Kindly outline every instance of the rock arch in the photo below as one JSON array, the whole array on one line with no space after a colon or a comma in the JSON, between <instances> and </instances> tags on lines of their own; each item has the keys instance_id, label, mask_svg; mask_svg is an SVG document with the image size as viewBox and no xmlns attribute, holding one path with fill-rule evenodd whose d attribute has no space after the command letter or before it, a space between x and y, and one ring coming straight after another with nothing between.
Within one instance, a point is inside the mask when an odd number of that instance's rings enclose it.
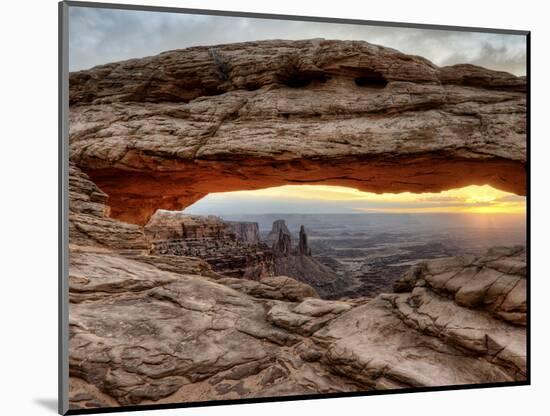
<instances>
[{"instance_id":1,"label":"rock arch","mask_svg":"<svg viewBox=\"0 0 550 416\"><path fill-rule=\"evenodd\" d=\"M348 186L371 192L434 192L474 184L486 184L521 195L526 195L526 78L469 65L439 68L425 59L360 41L333 41L315 39L302 41L262 41L169 51L156 56L105 65L70 74L70 158L109 196L110 216L131 223L144 224L157 209L182 209L211 192L252 189L289 184L315 183Z\"/></svg>"}]
</instances>

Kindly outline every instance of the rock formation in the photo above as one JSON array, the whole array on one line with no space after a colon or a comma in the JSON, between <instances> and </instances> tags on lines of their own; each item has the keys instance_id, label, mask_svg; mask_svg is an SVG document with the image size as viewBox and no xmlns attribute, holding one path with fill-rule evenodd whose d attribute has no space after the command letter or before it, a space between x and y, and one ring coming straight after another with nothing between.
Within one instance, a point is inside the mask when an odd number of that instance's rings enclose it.
<instances>
[{"instance_id":1,"label":"rock formation","mask_svg":"<svg viewBox=\"0 0 550 416\"><path fill-rule=\"evenodd\" d=\"M263 41L176 50L150 57L109 64L70 74L70 158L109 196L110 216L130 223L145 224L156 209L180 210L209 193L307 183L341 185L374 192L433 192L475 184L486 184L522 195L526 192L526 79L466 64L440 68L425 59L361 41L339 41L315 39L299 41Z\"/></svg>"},{"instance_id":2,"label":"rock formation","mask_svg":"<svg viewBox=\"0 0 550 416\"><path fill-rule=\"evenodd\" d=\"M146 236L151 243L152 253L160 255L191 256L205 260L215 271L228 276L244 278L256 280L263 276L273 275L273 254L267 245L259 241L259 232L257 223L228 223L218 217L212 216L205 217L185 214L181 212L163 211L157 211L151 218L144 228Z\"/></svg>"},{"instance_id":3,"label":"rock formation","mask_svg":"<svg viewBox=\"0 0 550 416\"><path fill-rule=\"evenodd\" d=\"M274 255L274 274L290 276L313 287L323 299L337 299L355 282L348 277L336 274L333 270L317 261L314 257L301 255L296 255L280 256Z\"/></svg>"},{"instance_id":4,"label":"rock formation","mask_svg":"<svg viewBox=\"0 0 550 416\"><path fill-rule=\"evenodd\" d=\"M405 274L396 286L398 293L380 295L373 300L363 299L340 301L320 300L314 288L285 276L266 277L256 281L227 277L214 272L206 262L192 257L151 254L143 229L107 218L104 194L74 165L70 173L71 236L69 281L70 295L70 404L73 409L81 408L307 394L524 380L526 376L526 259L522 247L493 249L481 258L464 257L433 260L422 263Z\"/></svg>"},{"instance_id":5,"label":"rock formation","mask_svg":"<svg viewBox=\"0 0 550 416\"><path fill-rule=\"evenodd\" d=\"M271 243L272 244L278 241L280 237L280 233L289 235L291 240L292 240L291 232L289 230L284 219L278 219L273 222L271 230L265 239L267 243Z\"/></svg>"},{"instance_id":6,"label":"rock formation","mask_svg":"<svg viewBox=\"0 0 550 416\"><path fill-rule=\"evenodd\" d=\"M379 295L375 299L323 300L312 286L287 276L260 276L256 282L216 273L208 262L182 253L159 253L155 240L231 241L239 246L232 227L208 218L157 223L153 214L159 209L181 209L210 192L246 189L310 182L343 185L371 191L435 191L470 184L488 184L525 195L525 79L468 65L439 68L422 58L362 42L315 40L299 41L268 41L186 49L97 67L70 75L69 259L70 331L69 345L70 399L71 409L324 393L526 380L527 373L526 302L526 256L522 247L494 249L481 258L464 257L430 260L414 267L396 284L396 292ZM312 256L289 256L303 262L313 261Z\"/></svg>"},{"instance_id":7,"label":"rock formation","mask_svg":"<svg viewBox=\"0 0 550 416\"><path fill-rule=\"evenodd\" d=\"M245 242L251 244L259 244L261 240L260 239L260 235L258 223L254 222L227 221L226 221L224 221L231 229L235 233L237 240Z\"/></svg>"},{"instance_id":8,"label":"rock formation","mask_svg":"<svg viewBox=\"0 0 550 416\"><path fill-rule=\"evenodd\" d=\"M452 298L459 305L470 308L484 309L495 317L509 322L513 324L525 326L527 321L526 288L526 253L524 247L499 247L491 249L484 257L477 259L471 256L457 258L450 260L446 259L436 260L413 267L394 285L395 291L410 291L416 287L424 287L443 296Z\"/></svg>"},{"instance_id":9,"label":"rock formation","mask_svg":"<svg viewBox=\"0 0 550 416\"><path fill-rule=\"evenodd\" d=\"M275 257L286 257L291 255L291 236L289 233L285 233L281 228L277 239L273 245L273 252Z\"/></svg>"},{"instance_id":10,"label":"rock formation","mask_svg":"<svg viewBox=\"0 0 550 416\"><path fill-rule=\"evenodd\" d=\"M171 211L157 211L144 228L146 237L151 246L151 253L161 256L176 256L195 257L206 261L214 271L229 277L257 280L271 276L288 276L313 287L324 299L337 299L343 291L350 288L351 279L338 275L332 270L311 257L311 251L307 243L307 236L303 227L301 227L298 247L292 247L292 238L284 220L275 220L268 238L278 231L278 237L270 248L259 239L259 229L257 223L243 222L227 222L218 217L192 215Z\"/></svg>"},{"instance_id":11,"label":"rock formation","mask_svg":"<svg viewBox=\"0 0 550 416\"><path fill-rule=\"evenodd\" d=\"M482 258L467 257L447 258L427 261L405 274L397 286L401 294L383 294L363 306L358 307L331 322L314 335L331 340L328 352L323 358L327 364L374 388L429 385L434 373L447 384L475 383L470 372L471 366L476 366L478 372L475 377L515 380L523 380L526 375L527 340L524 326L526 307L525 250L521 247L492 249ZM414 360L410 355L414 349Z\"/></svg>"},{"instance_id":12,"label":"rock formation","mask_svg":"<svg viewBox=\"0 0 550 416\"><path fill-rule=\"evenodd\" d=\"M301 225L299 233L298 255L305 256L311 256L311 250L308 245L307 236L305 229L303 225Z\"/></svg>"},{"instance_id":13,"label":"rock formation","mask_svg":"<svg viewBox=\"0 0 550 416\"><path fill-rule=\"evenodd\" d=\"M353 284L352 280L347 276L339 275L335 271L324 265L311 256L311 250L308 245L304 226L300 227L298 242L297 246L293 248L291 234L284 220L280 219L273 222L272 229L267 237L268 241L273 238L274 233L278 233L278 237L273 243L273 273L276 275L286 275L312 286L319 294L324 299L336 299Z\"/></svg>"}]
</instances>

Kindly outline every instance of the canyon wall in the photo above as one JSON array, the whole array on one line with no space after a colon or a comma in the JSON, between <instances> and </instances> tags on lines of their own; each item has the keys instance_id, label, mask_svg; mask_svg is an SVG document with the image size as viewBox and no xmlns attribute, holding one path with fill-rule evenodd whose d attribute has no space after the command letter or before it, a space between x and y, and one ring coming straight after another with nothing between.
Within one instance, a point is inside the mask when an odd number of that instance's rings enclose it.
<instances>
[{"instance_id":1,"label":"canyon wall","mask_svg":"<svg viewBox=\"0 0 550 416\"><path fill-rule=\"evenodd\" d=\"M272 253L268 246L259 241L259 229L256 223L225 222L220 217L191 215L170 211L157 211L151 218L144 228L146 236L151 244L152 253L160 255L191 256L205 260L215 271L228 276L256 280L263 276L273 275L273 258Z\"/></svg>"}]
</instances>

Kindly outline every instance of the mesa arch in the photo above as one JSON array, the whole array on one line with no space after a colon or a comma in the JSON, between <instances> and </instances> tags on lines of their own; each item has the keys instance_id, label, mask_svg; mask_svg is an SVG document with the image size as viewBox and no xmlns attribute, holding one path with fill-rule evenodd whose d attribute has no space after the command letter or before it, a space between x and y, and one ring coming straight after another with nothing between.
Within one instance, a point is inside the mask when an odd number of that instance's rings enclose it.
<instances>
[{"instance_id":1,"label":"mesa arch","mask_svg":"<svg viewBox=\"0 0 550 416\"><path fill-rule=\"evenodd\" d=\"M435 192L473 184L486 185L521 195L526 195L526 78L469 65L437 67L426 59L360 41L334 41L315 39L300 41L265 41L191 48L163 53L157 56L104 65L70 74L70 158L109 196L110 216L124 221L143 225L157 209L182 209L211 192L257 189L287 184L311 183L347 186L370 192Z\"/></svg>"}]
</instances>

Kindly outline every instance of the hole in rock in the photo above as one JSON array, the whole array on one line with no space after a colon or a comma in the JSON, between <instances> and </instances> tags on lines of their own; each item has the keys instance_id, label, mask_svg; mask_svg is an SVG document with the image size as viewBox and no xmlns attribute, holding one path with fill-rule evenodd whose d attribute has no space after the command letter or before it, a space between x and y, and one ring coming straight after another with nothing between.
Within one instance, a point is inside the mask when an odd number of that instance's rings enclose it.
<instances>
[{"instance_id":1,"label":"hole in rock","mask_svg":"<svg viewBox=\"0 0 550 416\"><path fill-rule=\"evenodd\" d=\"M324 72L320 71L305 71L291 70L287 73L279 75L279 81L283 84L291 88L301 88L305 87L309 85L315 81L323 83L327 81L328 77Z\"/></svg>"},{"instance_id":2,"label":"hole in rock","mask_svg":"<svg viewBox=\"0 0 550 416\"><path fill-rule=\"evenodd\" d=\"M259 83L255 83L251 82L252 83L248 83L245 85L245 89L248 91L253 91L257 90L262 87L261 86Z\"/></svg>"},{"instance_id":3,"label":"hole in rock","mask_svg":"<svg viewBox=\"0 0 550 416\"><path fill-rule=\"evenodd\" d=\"M469 186L437 193L417 193L375 194L348 187L319 185L285 185L257 190L211 193L181 211L157 211L144 228L153 245L153 251L159 255L181 255L204 258L216 272L229 276L257 280L267 276L285 275L310 285L322 298L371 297L390 290L404 272L422 260L467 254L480 255L493 246L525 244L525 198L487 186Z\"/></svg>"},{"instance_id":4,"label":"hole in rock","mask_svg":"<svg viewBox=\"0 0 550 416\"><path fill-rule=\"evenodd\" d=\"M376 88L381 89L385 87L388 83L387 79L380 73L376 71L367 71L362 74L354 79L356 85L360 87L365 87Z\"/></svg>"}]
</instances>

